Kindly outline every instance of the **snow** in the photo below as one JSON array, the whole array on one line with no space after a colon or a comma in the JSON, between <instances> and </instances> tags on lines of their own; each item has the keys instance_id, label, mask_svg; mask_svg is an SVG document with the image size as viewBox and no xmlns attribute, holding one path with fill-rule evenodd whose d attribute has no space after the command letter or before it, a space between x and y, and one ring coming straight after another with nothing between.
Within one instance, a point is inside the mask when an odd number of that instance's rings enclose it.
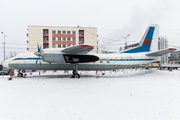
<instances>
[{"instance_id":1,"label":"snow","mask_svg":"<svg viewBox=\"0 0 180 120\"><path fill-rule=\"evenodd\" d=\"M180 70L169 71L165 70L160 71L155 69L147 70L137 69L139 70L121 70L115 73L107 71L103 77L100 71L96 74L95 72L81 72L81 79L74 79L70 78L71 74L67 74L63 72L51 72L42 73L38 77L38 72L31 75L28 74L26 78L19 78L15 77L11 80L7 81L9 76L0 76L0 120L5 120L74 120L133 120L180 120Z\"/></svg>"}]
</instances>

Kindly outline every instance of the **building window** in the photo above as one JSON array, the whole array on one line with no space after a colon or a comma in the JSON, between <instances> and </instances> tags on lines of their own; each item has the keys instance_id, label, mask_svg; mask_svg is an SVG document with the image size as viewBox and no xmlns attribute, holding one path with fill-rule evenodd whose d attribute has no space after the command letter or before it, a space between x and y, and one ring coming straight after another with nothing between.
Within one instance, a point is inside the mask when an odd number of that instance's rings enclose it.
<instances>
[{"instance_id":1,"label":"building window","mask_svg":"<svg viewBox=\"0 0 180 120\"><path fill-rule=\"evenodd\" d=\"M66 31L63 31L63 34L66 34Z\"/></svg>"},{"instance_id":2,"label":"building window","mask_svg":"<svg viewBox=\"0 0 180 120\"><path fill-rule=\"evenodd\" d=\"M61 34L61 32L62 31L58 30L58 34Z\"/></svg>"},{"instance_id":3,"label":"building window","mask_svg":"<svg viewBox=\"0 0 180 120\"><path fill-rule=\"evenodd\" d=\"M63 38L63 41L66 41L66 38Z\"/></svg>"},{"instance_id":4,"label":"building window","mask_svg":"<svg viewBox=\"0 0 180 120\"><path fill-rule=\"evenodd\" d=\"M71 41L71 39L69 38L67 38L67 41Z\"/></svg>"},{"instance_id":5,"label":"building window","mask_svg":"<svg viewBox=\"0 0 180 120\"><path fill-rule=\"evenodd\" d=\"M70 34L70 31L67 31L67 34Z\"/></svg>"},{"instance_id":6,"label":"building window","mask_svg":"<svg viewBox=\"0 0 180 120\"><path fill-rule=\"evenodd\" d=\"M61 44L58 44L58 48L61 48Z\"/></svg>"},{"instance_id":7,"label":"building window","mask_svg":"<svg viewBox=\"0 0 180 120\"><path fill-rule=\"evenodd\" d=\"M66 48L66 44L63 44L63 48Z\"/></svg>"},{"instance_id":8,"label":"building window","mask_svg":"<svg viewBox=\"0 0 180 120\"><path fill-rule=\"evenodd\" d=\"M72 31L73 34L76 34L76 31Z\"/></svg>"},{"instance_id":9,"label":"building window","mask_svg":"<svg viewBox=\"0 0 180 120\"><path fill-rule=\"evenodd\" d=\"M48 34L48 30L46 31L43 30L43 35L44 35Z\"/></svg>"},{"instance_id":10,"label":"building window","mask_svg":"<svg viewBox=\"0 0 180 120\"><path fill-rule=\"evenodd\" d=\"M52 30L52 34L56 34L56 31L54 30Z\"/></svg>"},{"instance_id":11,"label":"building window","mask_svg":"<svg viewBox=\"0 0 180 120\"><path fill-rule=\"evenodd\" d=\"M66 45L69 47L70 45L71 44Z\"/></svg>"},{"instance_id":12,"label":"building window","mask_svg":"<svg viewBox=\"0 0 180 120\"><path fill-rule=\"evenodd\" d=\"M46 42L44 41L48 41L48 37L43 37L43 41Z\"/></svg>"},{"instance_id":13,"label":"building window","mask_svg":"<svg viewBox=\"0 0 180 120\"><path fill-rule=\"evenodd\" d=\"M78 40L83 42L84 40L84 38L78 38L80 39Z\"/></svg>"},{"instance_id":14,"label":"building window","mask_svg":"<svg viewBox=\"0 0 180 120\"><path fill-rule=\"evenodd\" d=\"M73 38L73 41L76 41L76 38Z\"/></svg>"},{"instance_id":15,"label":"building window","mask_svg":"<svg viewBox=\"0 0 180 120\"><path fill-rule=\"evenodd\" d=\"M79 34L82 36L84 36L84 31L79 31Z\"/></svg>"},{"instance_id":16,"label":"building window","mask_svg":"<svg viewBox=\"0 0 180 120\"><path fill-rule=\"evenodd\" d=\"M56 37L53 37L52 40L55 41L56 41Z\"/></svg>"},{"instance_id":17,"label":"building window","mask_svg":"<svg viewBox=\"0 0 180 120\"><path fill-rule=\"evenodd\" d=\"M53 44L52 47L55 48L56 48L56 44Z\"/></svg>"},{"instance_id":18,"label":"building window","mask_svg":"<svg viewBox=\"0 0 180 120\"><path fill-rule=\"evenodd\" d=\"M49 48L49 44L44 44L43 47L43 49Z\"/></svg>"},{"instance_id":19,"label":"building window","mask_svg":"<svg viewBox=\"0 0 180 120\"><path fill-rule=\"evenodd\" d=\"M58 41L61 41L61 37L58 37Z\"/></svg>"}]
</instances>

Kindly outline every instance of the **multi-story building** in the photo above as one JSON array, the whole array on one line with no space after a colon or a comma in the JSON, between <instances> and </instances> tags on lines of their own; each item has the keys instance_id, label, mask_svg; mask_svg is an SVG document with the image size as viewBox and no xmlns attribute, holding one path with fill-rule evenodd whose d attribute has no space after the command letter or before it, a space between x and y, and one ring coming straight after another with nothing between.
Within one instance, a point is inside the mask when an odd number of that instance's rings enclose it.
<instances>
[{"instance_id":1,"label":"multi-story building","mask_svg":"<svg viewBox=\"0 0 180 120\"><path fill-rule=\"evenodd\" d=\"M168 47L168 39L166 37L162 36L160 36L158 42L158 50L161 50L169 48ZM166 54L162 56L161 57L160 65L162 66L168 63L168 58L169 54Z\"/></svg>"},{"instance_id":2,"label":"multi-story building","mask_svg":"<svg viewBox=\"0 0 180 120\"><path fill-rule=\"evenodd\" d=\"M94 49L90 52L97 52L97 28L95 27L68 27L50 26L28 26L28 48L29 52L33 52L37 51L37 44L39 44L43 49L50 48L65 48L72 45L83 44L90 44L94 46Z\"/></svg>"}]
</instances>

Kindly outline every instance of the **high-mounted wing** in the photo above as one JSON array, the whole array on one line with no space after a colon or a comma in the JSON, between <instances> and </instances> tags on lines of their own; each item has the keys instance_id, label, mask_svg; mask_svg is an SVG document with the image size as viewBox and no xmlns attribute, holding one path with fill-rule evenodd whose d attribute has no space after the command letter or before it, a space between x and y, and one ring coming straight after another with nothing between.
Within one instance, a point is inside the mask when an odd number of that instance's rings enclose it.
<instances>
[{"instance_id":1,"label":"high-mounted wing","mask_svg":"<svg viewBox=\"0 0 180 120\"><path fill-rule=\"evenodd\" d=\"M145 55L148 56L161 56L168 53L176 50L175 48L169 48L167 49L162 50L155 52L151 52Z\"/></svg>"},{"instance_id":2,"label":"high-mounted wing","mask_svg":"<svg viewBox=\"0 0 180 120\"><path fill-rule=\"evenodd\" d=\"M93 49L94 49L94 46L86 44L81 44L77 45L74 45L66 48L61 51L68 54L76 54L87 53Z\"/></svg>"}]
</instances>

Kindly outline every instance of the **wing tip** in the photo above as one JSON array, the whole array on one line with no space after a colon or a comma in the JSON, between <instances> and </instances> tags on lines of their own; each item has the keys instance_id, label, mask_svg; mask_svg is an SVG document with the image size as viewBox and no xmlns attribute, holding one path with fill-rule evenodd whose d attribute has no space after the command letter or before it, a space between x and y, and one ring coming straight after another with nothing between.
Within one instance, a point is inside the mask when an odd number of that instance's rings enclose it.
<instances>
[{"instance_id":1,"label":"wing tip","mask_svg":"<svg viewBox=\"0 0 180 120\"><path fill-rule=\"evenodd\" d=\"M81 45L81 47L93 47L95 46L89 45Z\"/></svg>"},{"instance_id":2,"label":"wing tip","mask_svg":"<svg viewBox=\"0 0 180 120\"><path fill-rule=\"evenodd\" d=\"M174 48L169 48L169 50L177 50Z\"/></svg>"}]
</instances>

